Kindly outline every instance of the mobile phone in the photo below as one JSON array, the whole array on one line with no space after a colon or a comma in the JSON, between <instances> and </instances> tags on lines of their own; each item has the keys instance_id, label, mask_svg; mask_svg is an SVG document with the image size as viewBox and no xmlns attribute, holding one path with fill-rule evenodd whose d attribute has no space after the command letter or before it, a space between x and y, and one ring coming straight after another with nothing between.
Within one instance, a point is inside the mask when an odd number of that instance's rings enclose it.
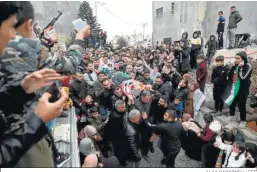
<instances>
[{"instance_id":1,"label":"mobile phone","mask_svg":"<svg viewBox=\"0 0 257 172\"><path fill-rule=\"evenodd\" d=\"M56 102L61 96L60 93L60 89L61 89L60 85L58 81L54 81L54 82L50 87L48 90L48 92L52 95L49 100L49 102L54 103L52 102Z\"/></svg>"},{"instance_id":2,"label":"mobile phone","mask_svg":"<svg viewBox=\"0 0 257 172\"><path fill-rule=\"evenodd\" d=\"M82 30L84 28L86 28L84 27L88 24L80 18L78 19L73 21L72 23L77 30L78 32Z\"/></svg>"}]
</instances>

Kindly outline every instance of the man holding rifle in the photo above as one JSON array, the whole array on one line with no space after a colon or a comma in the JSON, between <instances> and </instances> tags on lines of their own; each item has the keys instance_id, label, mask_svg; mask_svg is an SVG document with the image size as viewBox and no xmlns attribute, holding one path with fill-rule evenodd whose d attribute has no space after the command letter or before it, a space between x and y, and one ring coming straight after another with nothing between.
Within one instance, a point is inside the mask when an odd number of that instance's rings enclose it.
<instances>
[{"instance_id":1,"label":"man holding rifle","mask_svg":"<svg viewBox=\"0 0 257 172\"><path fill-rule=\"evenodd\" d=\"M48 69L44 69L36 72L31 71L25 71L23 76L28 72L28 73L33 72L32 74L28 75L23 79L22 77L17 81L1 86L0 95L0 110L5 114L1 116L1 131L2 135L1 140L1 149L0 166L5 167L13 167L32 145L36 143L46 135L47 129L45 123L59 115L62 111L64 103L68 97L64 90L61 90L61 97L55 103L50 103L49 99L52 95L48 93L44 93L35 107L32 112L27 112L23 118L19 115L13 115L13 113L18 114L22 114L24 104L29 100L33 99L35 91L51 84L52 84L52 81L61 79L60 75L53 70ZM3 55L5 47L11 39L15 38L15 26L20 28L19 32L24 34L23 37L31 37L32 33L32 25L34 13L32 14L21 13L21 16L17 16L18 12L23 9L23 12L27 10L27 6L23 4L25 2L0 2L1 17L0 18L0 54ZM89 26L87 26L76 35L76 40L69 50L74 52L72 57L81 60L83 45L83 39L90 33ZM23 52L19 55L25 55L24 60L28 62L32 62L27 59L33 60L38 58L36 54L33 55L31 48L38 44L31 43L29 39L27 43L22 37L18 41L16 49L13 46L12 49L20 51L18 44L19 44L29 48L22 48ZM3 67L6 67L4 71L10 70L12 66L4 64ZM30 63L33 67L34 71L37 69L35 63ZM21 72L18 70L10 74L15 74L15 72ZM4 58L8 58L8 52ZM10 117L14 119L9 122ZM5 80L5 76L0 79ZM12 126L17 126L19 127L12 128ZM15 24L21 24L18 26ZM19 80L23 80L20 83Z\"/></svg>"}]
</instances>

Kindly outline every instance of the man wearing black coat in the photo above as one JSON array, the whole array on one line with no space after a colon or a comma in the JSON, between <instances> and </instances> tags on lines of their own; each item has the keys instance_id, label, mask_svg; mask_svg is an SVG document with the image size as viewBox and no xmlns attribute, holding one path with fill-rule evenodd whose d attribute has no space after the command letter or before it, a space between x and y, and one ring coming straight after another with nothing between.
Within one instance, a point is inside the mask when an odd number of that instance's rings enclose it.
<instances>
[{"instance_id":1,"label":"man wearing black coat","mask_svg":"<svg viewBox=\"0 0 257 172\"><path fill-rule=\"evenodd\" d=\"M181 147L181 143L180 140L182 136L183 132L183 128L180 122L179 121L175 121L176 116L176 112L172 110L167 110L169 111L166 111L163 117L165 123L161 123L156 125L151 124L149 121L146 121L147 126L154 132L158 135L160 135L161 148L164 155L164 158L162 162L169 168L174 168L175 160L180 151ZM147 119L147 115L145 114L144 113L143 118L143 119Z\"/></svg>"},{"instance_id":2,"label":"man wearing black coat","mask_svg":"<svg viewBox=\"0 0 257 172\"><path fill-rule=\"evenodd\" d=\"M113 147L114 153L114 154L118 159L121 165L125 166L125 156L127 153L125 140L126 138L125 134L123 130L123 117L127 115L126 108L126 104L123 100L119 100L115 102L115 107L111 113L109 117L109 120L106 126L105 127L104 134L105 138L107 141L111 141Z\"/></svg>"},{"instance_id":3,"label":"man wearing black coat","mask_svg":"<svg viewBox=\"0 0 257 172\"><path fill-rule=\"evenodd\" d=\"M157 94L164 96L168 99L169 98L172 91L172 87L167 84L163 82L163 78L161 76L157 76L155 81L155 85L154 83L152 88L156 95Z\"/></svg>"},{"instance_id":4,"label":"man wearing black coat","mask_svg":"<svg viewBox=\"0 0 257 172\"><path fill-rule=\"evenodd\" d=\"M140 111L136 109L132 109L128 115L124 116L123 127L126 136L127 148L128 152L126 156L126 163L127 167L139 167L141 159L141 157L139 153L140 142L141 142L140 136L140 132L138 127L140 123L141 115Z\"/></svg>"}]
</instances>

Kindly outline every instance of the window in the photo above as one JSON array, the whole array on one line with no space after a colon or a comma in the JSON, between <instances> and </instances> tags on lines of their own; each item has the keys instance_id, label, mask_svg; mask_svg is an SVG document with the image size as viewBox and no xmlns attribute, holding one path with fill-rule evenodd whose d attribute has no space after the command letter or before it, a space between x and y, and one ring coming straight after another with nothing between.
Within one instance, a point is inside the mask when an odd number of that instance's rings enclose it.
<instances>
[{"instance_id":1,"label":"window","mask_svg":"<svg viewBox=\"0 0 257 172\"><path fill-rule=\"evenodd\" d=\"M186 0L184 8L184 23L188 22L187 21L187 10L188 2Z\"/></svg>"},{"instance_id":2,"label":"window","mask_svg":"<svg viewBox=\"0 0 257 172\"><path fill-rule=\"evenodd\" d=\"M174 14L175 10L175 3L173 3L175 2L171 3L171 14Z\"/></svg>"},{"instance_id":3,"label":"window","mask_svg":"<svg viewBox=\"0 0 257 172\"><path fill-rule=\"evenodd\" d=\"M183 21L184 5L184 2L182 1L180 5L180 23L184 22Z\"/></svg>"},{"instance_id":4,"label":"window","mask_svg":"<svg viewBox=\"0 0 257 172\"><path fill-rule=\"evenodd\" d=\"M162 18L163 16L163 7L156 9L156 18Z\"/></svg>"}]
</instances>

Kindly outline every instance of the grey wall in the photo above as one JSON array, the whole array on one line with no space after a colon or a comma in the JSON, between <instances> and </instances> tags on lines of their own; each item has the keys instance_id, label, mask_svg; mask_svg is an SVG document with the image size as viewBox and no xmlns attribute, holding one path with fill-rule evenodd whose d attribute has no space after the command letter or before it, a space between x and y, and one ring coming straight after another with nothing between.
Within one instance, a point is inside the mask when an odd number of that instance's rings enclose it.
<instances>
[{"instance_id":1,"label":"grey wall","mask_svg":"<svg viewBox=\"0 0 257 172\"><path fill-rule=\"evenodd\" d=\"M191 38L194 31L197 30L201 30L205 38L208 39L211 34L216 34L217 22L218 17L217 15L218 11L223 10L226 21L226 28L228 23L228 18L230 11L230 7L234 5L241 15L242 15L243 19L238 25L237 33L244 33L248 32L255 37L257 33L257 2L243 1L194 1L187 1L187 8L185 5L186 2L183 2L184 10L182 14L181 10L182 2L180 1L174 1L175 4L175 13L173 16L171 13L171 4L173 1L154 1L152 6L153 8L153 44L155 45L157 40L160 44L163 40L163 38L172 37L173 41L181 38L181 33L184 31L188 31L189 35L189 38ZM156 18L156 9L161 8L159 7L163 7L164 12L162 18ZM183 14L183 18L182 24L180 21L180 15ZM184 16L187 16L187 21L184 20ZM184 11L187 10L187 13Z\"/></svg>"},{"instance_id":2,"label":"grey wall","mask_svg":"<svg viewBox=\"0 0 257 172\"><path fill-rule=\"evenodd\" d=\"M36 21L39 21L39 24L41 28L45 27L52 19L58 15L58 10L64 13L62 15L58 20L55 25L55 28L58 33L70 34L72 32L74 28L72 24L72 21L76 19L80 3L79 1L32 1L35 11L35 17Z\"/></svg>"}]
</instances>

